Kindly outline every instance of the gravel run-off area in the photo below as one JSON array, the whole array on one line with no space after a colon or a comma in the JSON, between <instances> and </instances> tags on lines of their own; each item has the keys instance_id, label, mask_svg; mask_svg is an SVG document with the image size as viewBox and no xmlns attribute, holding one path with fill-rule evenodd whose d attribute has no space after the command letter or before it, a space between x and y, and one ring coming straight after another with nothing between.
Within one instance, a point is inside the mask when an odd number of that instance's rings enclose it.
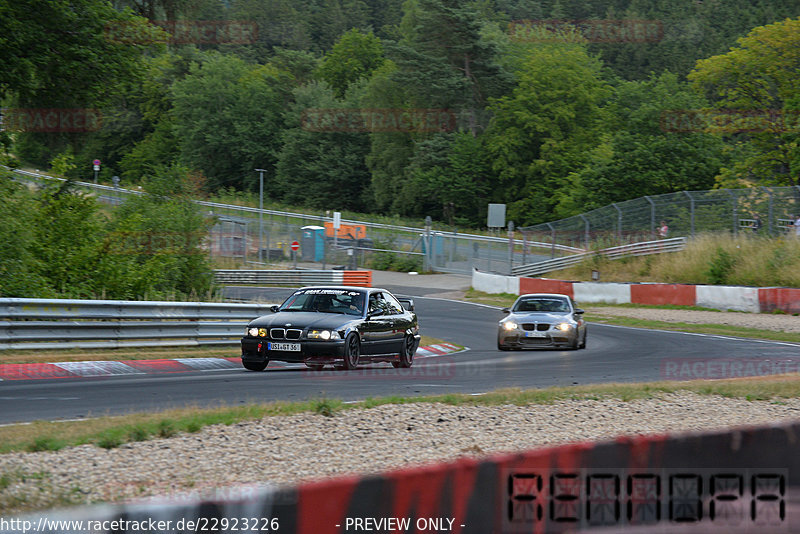
<instances>
[{"instance_id":1,"label":"gravel run-off area","mask_svg":"<svg viewBox=\"0 0 800 534\"><path fill-rule=\"evenodd\" d=\"M800 333L800 316L777 314L764 314L740 312L725 312L648 308L633 308L608 306L594 307L588 305L583 308L594 316L608 316L625 317L674 323L705 324L718 324L783 332Z\"/></svg>"},{"instance_id":2,"label":"gravel run-off area","mask_svg":"<svg viewBox=\"0 0 800 534\"><path fill-rule=\"evenodd\" d=\"M229 485L270 483L287 484L344 474L373 472L436 461L542 447L577 441L610 439L617 436L719 429L731 426L764 424L796 419L800 413L800 398L774 402L741 400L681 392L644 400L624 401L611 399L564 401L546 405L458 406L435 404L385 405L369 409L352 408L328 417L316 414L269 417L256 421L206 427L196 433L127 444L107 450L89 444L50 452L0 454L0 471L6 478L0 488L0 514L47 508L59 504L125 500L152 495L173 495Z\"/></svg>"}]
</instances>

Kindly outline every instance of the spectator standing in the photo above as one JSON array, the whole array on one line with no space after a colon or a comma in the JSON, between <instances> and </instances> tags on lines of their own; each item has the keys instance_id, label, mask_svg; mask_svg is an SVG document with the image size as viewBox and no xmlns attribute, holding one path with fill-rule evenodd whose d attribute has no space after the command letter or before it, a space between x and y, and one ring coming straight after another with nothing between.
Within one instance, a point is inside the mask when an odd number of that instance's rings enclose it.
<instances>
[{"instance_id":1,"label":"spectator standing","mask_svg":"<svg viewBox=\"0 0 800 534\"><path fill-rule=\"evenodd\" d=\"M798 214L794 223L796 237L800 237L800 214Z\"/></svg>"},{"instance_id":2,"label":"spectator standing","mask_svg":"<svg viewBox=\"0 0 800 534\"><path fill-rule=\"evenodd\" d=\"M668 227L665 221L662 220L660 223L660 229L659 227L658 237L661 239L666 239L668 235Z\"/></svg>"},{"instance_id":3,"label":"spectator standing","mask_svg":"<svg viewBox=\"0 0 800 534\"><path fill-rule=\"evenodd\" d=\"M762 226L762 222L759 215L755 213L754 217L754 221L752 227L754 233L759 233L760 230Z\"/></svg>"}]
</instances>

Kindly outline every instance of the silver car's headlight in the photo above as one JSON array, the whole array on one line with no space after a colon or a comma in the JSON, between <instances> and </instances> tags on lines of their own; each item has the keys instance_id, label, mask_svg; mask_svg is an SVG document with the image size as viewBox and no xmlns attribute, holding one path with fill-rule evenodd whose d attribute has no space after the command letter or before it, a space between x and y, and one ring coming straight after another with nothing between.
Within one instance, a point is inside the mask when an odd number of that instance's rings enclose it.
<instances>
[{"instance_id":1,"label":"silver car's headlight","mask_svg":"<svg viewBox=\"0 0 800 534\"><path fill-rule=\"evenodd\" d=\"M502 327L506 330L508 331L517 329L518 325L514 322L512 321L506 321L502 323Z\"/></svg>"},{"instance_id":2,"label":"silver car's headlight","mask_svg":"<svg viewBox=\"0 0 800 534\"><path fill-rule=\"evenodd\" d=\"M331 340L342 339L337 331L327 330L309 330L308 335L308 339L314 339Z\"/></svg>"},{"instance_id":3,"label":"silver car's headlight","mask_svg":"<svg viewBox=\"0 0 800 534\"><path fill-rule=\"evenodd\" d=\"M256 337L258 336L258 330L260 329L253 327L249 327L246 331L246 332L249 336Z\"/></svg>"},{"instance_id":4,"label":"silver car's headlight","mask_svg":"<svg viewBox=\"0 0 800 534\"><path fill-rule=\"evenodd\" d=\"M559 323L556 328L562 331L567 331L571 329L572 327L572 325L568 323Z\"/></svg>"}]
</instances>

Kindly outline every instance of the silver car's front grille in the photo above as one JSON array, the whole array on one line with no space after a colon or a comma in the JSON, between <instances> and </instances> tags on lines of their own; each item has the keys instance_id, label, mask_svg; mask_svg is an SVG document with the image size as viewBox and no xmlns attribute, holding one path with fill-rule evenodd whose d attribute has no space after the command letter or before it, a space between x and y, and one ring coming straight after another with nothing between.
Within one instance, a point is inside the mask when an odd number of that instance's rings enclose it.
<instances>
[{"instance_id":1,"label":"silver car's front grille","mask_svg":"<svg viewBox=\"0 0 800 534\"><path fill-rule=\"evenodd\" d=\"M548 323L523 323L522 326L523 330L530 331L545 331L549 330L551 325Z\"/></svg>"}]
</instances>

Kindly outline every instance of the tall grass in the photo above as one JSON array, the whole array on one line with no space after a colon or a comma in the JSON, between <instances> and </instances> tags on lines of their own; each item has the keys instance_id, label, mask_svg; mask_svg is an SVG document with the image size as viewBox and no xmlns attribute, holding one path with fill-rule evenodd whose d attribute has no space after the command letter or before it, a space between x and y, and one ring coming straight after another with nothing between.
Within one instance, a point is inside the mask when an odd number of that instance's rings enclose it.
<instances>
[{"instance_id":1,"label":"tall grass","mask_svg":"<svg viewBox=\"0 0 800 534\"><path fill-rule=\"evenodd\" d=\"M789 236L771 238L746 234L735 237L729 234L703 234L689 241L685 250L679 252L614 260L598 257L590 258L573 267L548 274L548 277L575 280L591 280L591 270L599 270L601 281L638 282L663 282L720 285L773 286L800 287L800 239Z\"/></svg>"}]
</instances>

